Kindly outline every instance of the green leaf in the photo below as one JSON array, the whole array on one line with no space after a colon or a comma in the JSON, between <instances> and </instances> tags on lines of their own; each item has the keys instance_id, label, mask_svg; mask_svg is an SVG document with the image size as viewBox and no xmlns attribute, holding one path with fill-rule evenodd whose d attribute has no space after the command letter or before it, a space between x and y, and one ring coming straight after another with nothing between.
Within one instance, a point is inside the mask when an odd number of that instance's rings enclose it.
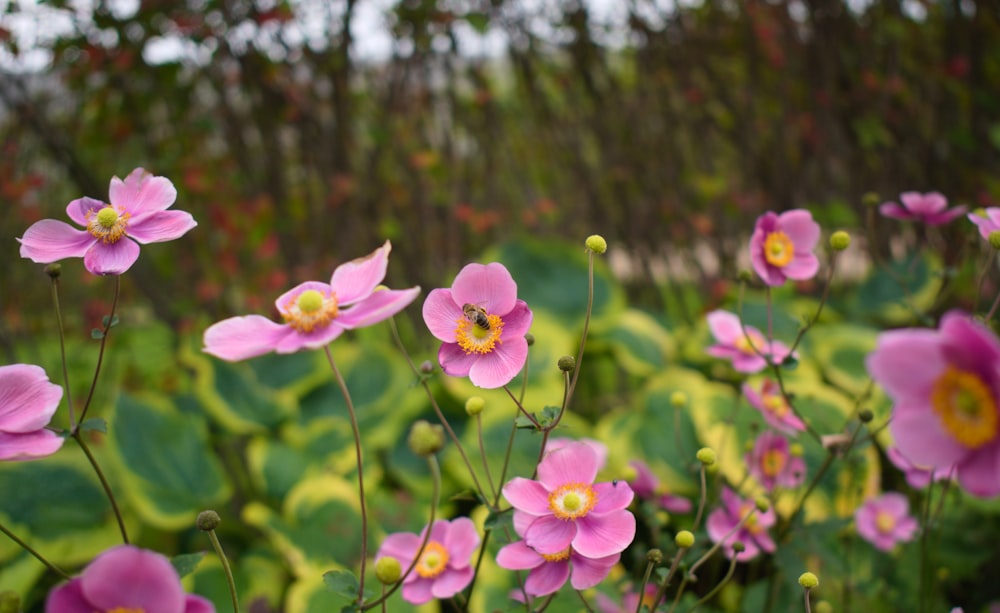
<instances>
[{"instance_id":1,"label":"green leaf","mask_svg":"<svg viewBox=\"0 0 1000 613\"><path fill-rule=\"evenodd\" d=\"M99 340L104 338L104 332L97 328L93 328L90 335L93 340Z\"/></svg>"},{"instance_id":2,"label":"green leaf","mask_svg":"<svg viewBox=\"0 0 1000 613\"><path fill-rule=\"evenodd\" d=\"M193 572L205 555L205 552L198 552L189 554L182 554L172 557L170 561L180 577L184 577Z\"/></svg>"},{"instance_id":3,"label":"green leaf","mask_svg":"<svg viewBox=\"0 0 1000 613\"><path fill-rule=\"evenodd\" d=\"M465 19L470 26L480 34L486 34L489 29L490 23L489 15L484 13L474 12L465 13Z\"/></svg>"},{"instance_id":4,"label":"green leaf","mask_svg":"<svg viewBox=\"0 0 1000 613\"><path fill-rule=\"evenodd\" d=\"M349 599L353 599L357 597L359 590L359 583L357 578L352 572L345 570L334 570L323 573L323 580L328 590L345 597Z\"/></svg>"},{"instance_id":5,"label":"green leaf","mask_svg":"<svg viewBox=\"0 0 1000 613\"><path fill-rule=\"evenodd\" d=\"M526 415L520 412L515 419L515 424L518 429L537 430L539 429L532 420ZM537 422L537 418L533 412L531 417L535 417Z\"/></svg>"},{"instance_id":6,"label":"green leaf","mask_svg":"<svg viewBox=\"0 0 1000 613\"><path fill-rule=\"evenodd\" d=\"M86 420L79 425L79 428L84 431L95 431L107 434L107 423L105 419L98 417L94 417Z\"/></svg>"}]
</instances>

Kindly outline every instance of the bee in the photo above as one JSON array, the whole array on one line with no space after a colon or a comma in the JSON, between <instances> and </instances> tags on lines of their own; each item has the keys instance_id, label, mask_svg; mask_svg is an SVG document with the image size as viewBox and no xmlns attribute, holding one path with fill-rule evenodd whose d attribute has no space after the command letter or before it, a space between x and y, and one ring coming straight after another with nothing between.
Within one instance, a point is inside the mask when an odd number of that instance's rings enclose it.
<instances>
[{"instance_id":1,"label":"bee","mask_svg":"<svg viewBox=\"0 0 1000 613\"><path fill-rule=\"evenodd\" d=\"M487 311L482 307L471 303L467 303L462 306L463 313L466 319L484 330L490 330L491 328L490 323L487 317Z\"/></svg>"}]
</instances>

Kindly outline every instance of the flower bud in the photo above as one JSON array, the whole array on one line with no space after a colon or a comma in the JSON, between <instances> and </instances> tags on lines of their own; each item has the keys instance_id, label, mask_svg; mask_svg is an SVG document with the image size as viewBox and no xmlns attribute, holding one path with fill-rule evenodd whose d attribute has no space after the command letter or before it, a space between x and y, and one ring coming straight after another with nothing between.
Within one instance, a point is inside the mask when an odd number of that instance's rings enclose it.
<instances>
[{"instance_id":1,"label":"flower bud","mask_svg":"<svg viewBox=\"0 0 1000 613\"><path fill-rule=\"evenodd\" d=\"M818 578L814 573L810 572L805 572L798 577L798 582L803 588L807 589L811 589L817 587L819 583Z\"/></svg>"},{"instance_id":2,"label":"flower bud","mask_svg":"<svg viewBox=\"0 0 1000 613\"><path fill-rule=\"evenodd\" d=\"M878 194L874 192L866 192L862 197L862 204L867 207L873 207L878 206L880 202L880 198Z\"/></svg>"},{"instance_id":3,"label":"flower bud","mask_svg":"<svg viewBox=\"0 0 1000 613\"><path fill-rule=\"evenodd\" d=\"M791 443L789 447L789 454L795 457L800 457L804 456L804 446L800 443Z\"/></svg>"},{"instance_id":4,"label":"flower bud","mask_svg":"<svg viewBox=\"0 0 1000 613\"><path fill-rule=\"evenodd\" d=\"M820 600L812 606L813 613L834 613L834 609L830 602L824 600Z\"/></svg>"},{"instance_id":5,"label":"flower bud","mask_svg":"<svg viewBox=\"0 0 1000 613\"><path fill-rule=\"evenodd\" d=\"M717 455L711 448L706 447L699 449L696 455L697 459L705 466L712 466L717 460Z\"/></svg>"},{"instance_id":6,"label":"flower bud","mask_svg":"<svg viewBox=\"0 0 1000 613\"><path fill-rule=\"evenodd\" d=\"M687 394L681 391L674 391L670 397L670 401L671 405L675 408L684 408L688 403L688 398Z\"/></svg>"},{"instance_id":7,"label":"flower bud","mask_svg":"<svg viewBox=\"0 0 1000 613\"><path fill-rule=\"evenodd\" d=\"M739 282L748 283L752 280L753 277L751 272L746 269L741 269L738 273L737 278Z\"/></svg>"},{"instance_id":8,"label":"flower bud","mask_svg":"<svg viewBox=\"0 0 1000 613\"><path fill-rule=\"evenodd\" d=\"M677 533L674 540L676 545L680 548L688 548L692 547L695 541L695 538L692 532L686 530L682 530Z\"/></svg>"},{"instance_id":9,"label":"flower bud","mask_svg":"<svg viewBox=\"0 0 1000 613\"><path fill-rule=\"evenodd\" d=\"M198 529L206 532L215 530L221 521L219 515L213 510L205 510L198 514L196 522Z\"/></svg>"},{"instance_id":10,"label":"flower bud","mask_svg":"<svg viewBox=\"0 0 1000 613\"><path fill-rule=\"evenodd\" d=\"M587 249L597 254L602 254L606 252L607 248L607 241L602 236L594 234L588 237L585 242Z\"/></svg>"},{"instance_id":11,"label":"flower bud","mask_svg":"<svg viewBox=\"0 0 1000 613\"><path fill-rule=\"evenodd\" d=\"M378 559L374 565L376 577L382 584L389 585L398 582L402 574L401 563L395 558L387 556Z\"/></svg>"},{"instance_id":12,"label":"flower bud","mask_svg":"<svg viewBox=\"0 0 1000 613\"><path fill-rule=\"evenodd\" d=\"M995 230L990 232L988 236L988 241L992 248L996 249L1000 249L1000 230Z\"/></svg>"},{"instance_id":13,"label":"flower bud","mask_svg":"<svg viewBox=\"0 0 1000 613\"><path fill-rule=\"evenodd\" d=\"M755 505L758 510L762 513L767 512L770 508L771 504L767 497L760 495L755 498Z\"/></svg>"},{"instance_id":14,"label":"flower bud","mask_svg":"<svg viewBox=\"0 0 1000 613\"><path fill-rule=\"evenodd\" d=\"M863 423L867 423L871 422L874 416L872 411L868 408L859 410L858 416L859 420Z\"/></svg>"},{"instance_id":15,"label":"flower bud","mask_svg":"<svg viewBox=\"0 0 1000 613\"><path fill-rule=\"evenodd\" d=\"M745 544L741 541L737 540L732 543L732 549L735 553L739 554L745 551Z\"/></svg>"},{"instance_id":16,"label":"flower bud","mask_svg":"<svg viewBox=\"0 0 1000 613\"><path fill-rule=\"evenodd\" d=\"M836 251L842 251L848 248L851 242L851 236L846 232L841 230L835 232L830 236L829 243L832 249Z\"/></svg>"},{"instance_id":17,"label":"flower bud","mask_svg":"<svg viewBox=\"0 0 1000 613\"><path fill-rule=\"evenodd\" d=\"M570 372L574 370L576 362L574 357L566 355L559 358L557 363L560 370L564 372Z\"/></svg>"},{"instance_id":18,"label":"flower bud","mask_svg":"<svg viewBox=\"0 0 1000 613\"><path fill-rule=\"evenodd\" d=\"M661 550L653 548L649 550L646 555L647 561L657 565L661 563L663 559L663 555Z\"/></svg>"},{"instance_id":19,"label":"flower bud","mask_svg":"<svg viewBox=\"0 0 1000 613\"><path fill-rule=\"evenodd\" d=\"M408 445L411 450L415 454L422 457L433 455L443 447L444 441L444 431L442 425L434 425L424 420L418 420L411 427L408 439Z\"/></svg>"},{"instance_id":20,"label":"flower bud","mask_svg":"<svg viewBox=\"0 0 1000 613\"><path fill-rule=\"evenodd\" d=\"M58 278L61 274L61 264L57 262L51 263L45 266L44 269L45 274L54 279Z\"/></svg>"},{"instance_id":21,"label":"flower bud","mask_svg":"<svg viewBox=\"0 0 1000 613\"><path fill-rule=\"evenodd\" d=\"M485 405L485 401L482 397L476 396L468 398L465 404L465 410L468 416L473 416L478 415L483 412Z\"/></svg>"},{"instance_id":22,"label":"flower bud","mask_svg":"<svg viewBox=\"0 0 1000 613\"><path fill-rule=\"evenodd\" d=\"M529 347L533 345L535 343L535 339L534 335L530 333L526 333L524 336L526 342Z\"/></svg>"},{"instance_id":23,"label":"flower bud","mask_svg":"<svg viewBox=\"0 0 1000 613\"><path fill-rule=\"evenodd\" d=\"M428 360L426 360L421 363L420 368L420 373L427 375L433 373L434 367L432 363Z\"/></svg>"}]
</instances>

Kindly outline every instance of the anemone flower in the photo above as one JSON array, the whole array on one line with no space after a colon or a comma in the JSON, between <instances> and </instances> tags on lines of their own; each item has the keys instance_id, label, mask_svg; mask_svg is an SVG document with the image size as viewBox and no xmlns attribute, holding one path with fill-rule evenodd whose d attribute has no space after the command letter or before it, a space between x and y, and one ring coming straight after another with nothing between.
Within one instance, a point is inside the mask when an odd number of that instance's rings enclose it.
<instances>
[{"instance_id":1,"label":"anemone flower","mask_svg":"<svg viewBox=\"0 0 1000 613\"><path fill-rule=\"evenodd\" d=\"M588 443L576 442L546 454L537 467L538 481L516 477L503 486L503 495L514 508L514 522L523 526L524 543L542 555L561 554L571 547L582 556L593 559L600 559L623 551L634 539L636 527L635 517L627 509L633 498L633 491L622 481L594 483L599 465L598 455Z\"/></svg>"},{"instance_id":2,"label":"anemone flower","mask_svg":"<svg viewBox=\"0 0 1000 613\"><path fill-rule=\"evenodd\" d=\"M420 605L435 599L445 599L453 597L471 583L475 571L471 563L473 553L479 545L480 538L472 521L464 516L452 521L436 520L431 527L429 539L413 570L404 580L402 590L403 599L412 604ZM418 534L401 532L388 535L375 556L376 562L385 557L395 558L403 569L409 568L419 550L427 529Z\"/></svg>"},{"instance_id":3,"label":"anemone flower","mask_svg":"<svg viewBox=\"0 0 1000 613\"><path fill-rule=\"evenodd\" d=\"M813 219L811 213L804 209L795 209L779 214L768 212L758 218L749 245L751 262L754 269L764 282L770 286L781 286L787 279L804 280L814 277L819 267L818 259L813 253L820 236L820 227Z\"/></svg>"},{"instance_id":4,"label":"anemone flower","mask_svg":"<svg viewBox=\"0 0 1000 613\"><path fill-rule=\"evenodd\" d=\"M779 385L773 379L765 378L762 382L759 390L755 390L749 383L744 383L742 387L743 392L750 405L761 413L766 423L771 427L787 435L794 436L806 429L804 423L795 414L782 393Z\"/></svg>"},{"instance_id":5,"label":"anemone flower","mask_svg":"<svg viewBox=\"0 0 1000 613\"><path fill-rule=\"evenodd\" d=\"M768 356L774 363L781 364L789 354L789 348L779 341L768 342L759 330L751 326L743 326L736 314L722 310L714 310L706 316L709 328L717 343L706 350L711 356L730 360L734 369L742 373L757 373L768 366Z\"/></svg>"},{"instance_id":6,"label":"anemone flower","mask_svg":"<svg viewBox=\"0 0 1000 613\"><path fill-rule=\"evenodd\" d=\"M438 360L444 372L451 376L468 377L474 385L484 388L499 388L510 382L524 366L529 351L525 336L532 322L532 313L523 300L517 299L517 286L508 270L500 263L481 264L473 263L464 267L455 278L450 289L440 288L431 291L423 304L423 318L430 331L442 344L438 353Z\"/></svg>"},{"instance_id":7,"label":"anemone flower","mask_svg":"<svg viewBox=\"0 0 1000 613\"><path fill-rule=\"evenodd\" d=\"M743 499L727 487L723 487L721 494L721 506L712 511L706 521L706 528L709 538L716 543L723 542L723 549L726 556L742 563L751 560L763 552L772 553L777 548L767 529L774 525L776 517L773 507L764 512L755 512L738 530L728 537L726 537L755 506L755 502L750 499ZM743 542L744 550L737 554L732 544L737 541Z\"/></svg>"},{"instance_id":8,"label":"anemone flower","mask_svg":"<svg viewBox=\"0 0 1000 613\"><path fill-rule=\"evenodd\" d=\"M900 193L900 204L895 202L886 202L880 205L879 210L883 216L901 220L912 220L935 226L949 223L966 211L966 206L960 206L949 208L947 198L939 192L922 193L914 191Z\"/></svg>"},{"instance_id":9,"label":"anemone flower","mask_svg":"<svg viewBox=\"0 0 1000 613\"><path fill-rule=\"evenodd\" d=\"M65 439L46 428L60 403L64 391L61 387L50 382L44 370L39 366L24 364L14 364L0 367L0 460L28 460L50 455L60 449Z\"/></svg>"},{"instance_id":10,"label":"anemone flower","mask_svg":"<svg viewBox=\"0 0 1000 613\"><path fill-rule=\"evenodd\" d=\"M120 545L107 550L92 561L80 575L50 592L45 607L46 613L139 612L146 613L214 613L215 608L209 601L199 596L185 594L178 575L168 559L161 554L129 545Z\"/></svg>"},{"instance_id":11,"label":"anemone flower","mask_svg":"<svg viewBox=\"0 0 1000 613\"><path fill-rule=\"evenodd\" d=\"M756 440L753 448L745 457L745 461L749 468L750 474L768 491L773 491L776 487L795 488L802 484L805 476L805 464L802 457L792 454L788 440L783 436L766 430Z\"/></svg>"},{"instance_id":12,"label":"anemone flower","mask_svg":"<svg viewBox=\"0 0 1000 613\"><path fill-rule=\"evenodd\" d=\"M85 268L95 275L119 275L128 270L138 258L141 244L169 241L180 237L197 225L190 213L178 210L168 211L175 201L177 193L172 183L166 177L152 176L141 168L136 168L123 181L116 176L110 180L109 203L87 197L74 200L66 207L69 218L86 229L79 230L64 222L50 219L41 220L29 227L20 239L20 255L39 263L49 263L72 257L83 257Z\"/></svg>"},{"instance_id":13,"label":"anemone flower","mask_svg":"<svg viewBox=\"0 0 1000 613\"><path fill-rule=\"evenodd\" d=\"M911 462L897 447L893 446L886 449L886 454L891 463L904 473L904 476L908 484L915 489L922 489L926 487L933 481L948 480L953 471L953 466L934 469L919 466Z\"/></svg>"},{"instance_id":14,"label":"anemone flower","mask_svg":"<svg viewBox=\"0 0 1000 613\"><path fill-rule=\"evenodd\" d=\"M869 499L855 512L855 522L858 533L880 551L890 551L898 543L911 541L919 527L917 521L909 515L909 503L905 496L896 492L889 492L878 497Z\"/></svg>"},{"instance_id":15,"label":"anemone flower","mask_svg":"<svg viewBox=\"0 0 1000 613\"><path fill-rule=\"evenodd\" d=\"M689 513L693 507L692 502L686 498L671 494L653 473L649 466L641 460L631 460L628 465L635 470L635 477L627 481L635 494L642 499L651 500L661 508L672 513Z\"/></svg>"},{"instance_id":16,"label":"anemone flower","mask_svg":"<svg viewBox=\"0 0 1000 613\"><path fill-rule=\"evenodd\" d=\"M496 560L499 567L509 570L529 570L524 585L524 592L531 597L544 596L556 592L569 580L574 590L588 589L597 585L603 581L620 559L620 553L594 559L581 555L571 547L554 554L542 554L527 546L524 541L520 540L505 546L499 550Z\"/></svg>"},{"instance_id":17,"label":"anemone flower","mask_svg":"<svg viewBox=\"0 0 1000 613\"><path fill-rule=\"evenodd\" d=\"M971 222L977 226L982 238L988 241L990 234L994 231L1000 230L1000 207L990 207L984 209L980 212L973 212L968 214L967 217Z\"/></svg>"},{"instance_id":18,"label":"anemone flower","mask_svg":"<svg viewBox=\"0 0 1000 613\"><path fill-rule=\"evenodd\" d=\"M368 256L342 264L335 269L329 283L310 281L299 285L280 296L274 304L286 323L280 324L258 315L235 317L215 323L204 332L204 352L229 361L239 361L275 351L280 354L324 347L347 330L371 325L393 316L414 300L420 290L419 286L403 290L376 289L386 273L391 244L387 241Z\"/></svg>"}]
</instances>

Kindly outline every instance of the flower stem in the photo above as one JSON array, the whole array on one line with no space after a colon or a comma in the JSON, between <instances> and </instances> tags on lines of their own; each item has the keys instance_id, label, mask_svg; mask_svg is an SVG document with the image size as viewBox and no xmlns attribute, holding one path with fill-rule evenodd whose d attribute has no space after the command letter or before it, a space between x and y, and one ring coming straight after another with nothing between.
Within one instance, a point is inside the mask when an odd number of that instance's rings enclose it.
<instances>
[{"instance_id":1,"label":"flower stem","mask_svg":"<svg viewBox=\"0 0 1000 613\"><path fill-rule=\"evenodd\" d=\"M234 613L239 613L239 601L232 570L227 557L219 540L215 530L214 529L206 531L216 553L221 561L226 578L232 601Z\"/></svg>"},{"instance_id":2,"label":"flower stem","mask_svg":"<svg viewBox=\"0 0 1000 613\"><path fill-rule=\"evenodd\" d=\"M806 588L804 591L804 601L805 609L806 613L811 613L810 593L810 589Z\"/></svg>"},{"instance_id":3,"label":"flower stem","mask_svg":"<svg viewBox=\"0 0 1000 613\"><path fill-rule=\"evenodd\" d=\"M96 474L105 492L117 521L124 544L129 544L129 540L123 518L111 488L106 478L95 457L90 450L83 437L81 432L77 429L70 434L77 442L83 451Z\"/></svg>"},{"instance_id":4,"label":"flower stem","mask_svg":"<svg viewBox=\"0 0 1000 613\"><path fill-rule=\"evenodd\" d=\"M563 410L566 410L571 402L574 391L579 378L581 366L593 308L594 288L594 252L588 251L588 295L584 321L580 344L576 358L575 365L569 387L564 399Z\"/></svg>"},{"instance_id":5,"label":"flower stem","mask_svg":"<svg viewBox=\"0 0 1000 613\"><path fill-rule=\"evenodd\" d=\"M50 562L34 549L4 526L1 522L0 524L0 531L16 543L23 549L38 560L52 572L58 575L64 579L69 580L70 576L64 571L54 564Z\"/></svg>"},{"instance_id":6,"label":"flower stem","mask_svg":"<svg viewBox=\"0 0 1000 613\"><path fill-rule=\"evenodd\" d=\"M82 410L77 427L73 428L74 434L78 429L79 424L83 422L90 407L92 402L101 368L107 343L107 339L111 329L115 323L115 316L120 295L121 284L120 275L115 275L114 289L112 305L110 313L107 317L101 336L99 352L94 374L87 397Z\"/></svg>"},{"instance_id":7,"label":"flower stem","mask_svg":"<svg viewBox=\"0 0 1000 613\"><path fill-rule=\"evenodd\" d=\"M657 564L651 559L648 561L639 590L640 597L637 603L635 613L641 613L642 605L643 607L642 597L645 593L646 588L653 571Z\"/></svg>"},{"instance_id":8,"label":"flower stem","mask_svg":"<svg viewBox=\"0 0 1000 613\"><path fill-rule=\"evenodd\" d=\"M672 560L670 568L656 591L651 609L651 611L655 611L656 607L664 598L671 581L676 572L683 557L689 548L680 547L677 553ZM639 592L640 596L639 606L641 607L645 586L643 586L643 590Z\"/></svg>"},{"instance_id":9,"label":"flower stem","mask_svg":"<svg viewBox=\"0 0 1000 613\"><path fill-rule=\"evenodd\" d=\"M497 500L498 492L492 478L487 458L483 436L482 419L481 413L476 415L476 422L478 441L483 468L490 488L490 492L495 500L496 498Z\"/></svg>"},{"instance_id":10,"label":"flower stem","mask_svg":"<svg viewBox=\"0 0 1000 613\"><path fill-rule=\"evenodd\" d=\"M710 600L730 581L734 574L735 568L737 561L735 555L730 561L729 567L723 579L710 591L693 605L686 613L691 613Z\"/></svg>"},{"instance_id":11,"label":"flower stem","mask_svg":"<svg viewBox=\"0 0 1000 613\"><path fill-rule=\"evenodd\" d=\"M706 468L704 464L699 463L700 471L700 496L699 505L694 522L692 526L692 531L697 530L702 518L706 504L707 494L707 483Z\"/></svg>"},{"instance_id":12,"label":"flower stem","mask_svg":"<svg viewBox=\"0 0 1000 613\"><path fill-rule=\"evenodd\" d=\"M76 429L75 413L72 399L68 372L67 355L65 345L65 334L58 291L58 277L54 275L51 279L52 283L52 292L53 300L56 316L60 346L61 362L63 374L63 384L68 408L68 412L71 432Z\"/></svg>"}]
</instances>

